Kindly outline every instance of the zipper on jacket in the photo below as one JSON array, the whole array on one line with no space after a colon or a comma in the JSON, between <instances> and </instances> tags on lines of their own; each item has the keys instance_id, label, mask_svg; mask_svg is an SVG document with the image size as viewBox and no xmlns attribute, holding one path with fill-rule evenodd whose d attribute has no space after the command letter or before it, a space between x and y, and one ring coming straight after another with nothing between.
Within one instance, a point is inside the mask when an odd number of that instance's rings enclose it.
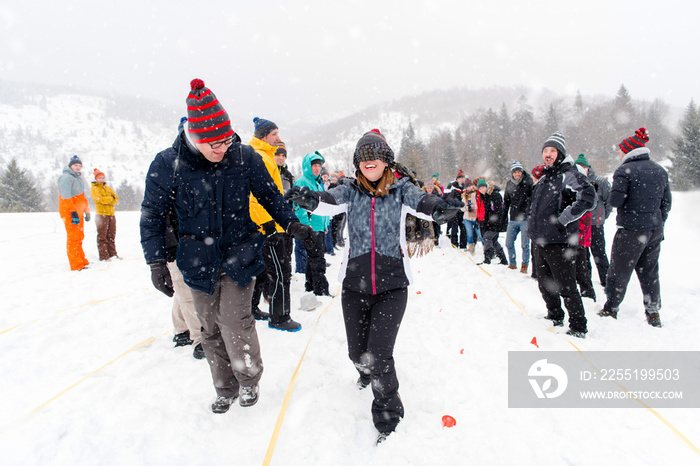
<instances>
[{"instance_id":1,"label":"zipper on jacket","mask_svg":"<svg viewBox=\"0 0 700 466\"><path fill-rule=\"evenodd\" d=\"M373 295L377 295L376 286L375 261L375 201L376 197L372 197L371 202L371 216L370 220L371 236L371 273L372 289Z\"/></svg>"}]
</instances>

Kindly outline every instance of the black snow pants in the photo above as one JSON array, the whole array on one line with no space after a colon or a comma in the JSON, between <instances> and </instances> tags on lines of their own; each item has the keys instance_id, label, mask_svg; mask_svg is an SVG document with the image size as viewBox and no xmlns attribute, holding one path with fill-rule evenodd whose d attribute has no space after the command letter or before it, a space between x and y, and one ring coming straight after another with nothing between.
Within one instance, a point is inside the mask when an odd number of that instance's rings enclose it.
<instances>
[{"instance_id":1,"label":"black snow pants","mask_svg":"<svg viewBox=\"0 0 700 466\"><path fill-rule=\"evenodd\" d=\"M360 293L343 288L342 293L342 306L347 337L349 356L364 381L371 381L374 398L371 409L374 425L379 432L386 433L394 431L399 421L404 415L404 408L398 392L399 385L394 364L393 351L398 332L406 307L408 296L407 288L394 289L375 295Z\"/></svg>"},{"instance_id":2,"label":"black snow pants","mask_svg":"<svg viewBox=\"0 0 700 466\"><path fill-rule=\"evenodd\" d=\"M263 273L259 275L256 283L252 301L252 307L258 306L260 299L260 295L263 291L269 302L269 308L270 320L274 323L282 323L290 320L290 285L292 272L291 267L291 256L287 250L288 241L283 233L278 233L266 238L262 250L263 257L266 269Z\"/></svg>"},{"instance_id":3,"label":"black snow pants","mask_svg":"<svg viewBox=\"0 0 700 466\"><path fill-rule=\"evenodd\" d=\"M608 272L606 287L607 301L604 308L611 310L617 310L624 298L629 281L634 270L636 272L643 294L645 312L650 313L658 313L661 306L658 259L660 254L660 246L664 236L662 227L656 230L642 231L637 231L618 229L614 238L611 253L610 268Z\"/></svg>"},{"instance_id":4,"label":"black snow pants","mask_svg":"<svg viewBox=\"0 0 700 466\"><path fill-rule=\"evenodd\" d=\"M576 281L576 265L577 249L564 244L555 244L539 245L535 244L535 262L537 269L537 277L539 289L548 309L548 317L552 320L563 320L565 316L561 306L561 298L562 298L569 314L569 326L572 331L587 333L587 321L581 297L579 293Z\"/></svg>"}]
</instances>

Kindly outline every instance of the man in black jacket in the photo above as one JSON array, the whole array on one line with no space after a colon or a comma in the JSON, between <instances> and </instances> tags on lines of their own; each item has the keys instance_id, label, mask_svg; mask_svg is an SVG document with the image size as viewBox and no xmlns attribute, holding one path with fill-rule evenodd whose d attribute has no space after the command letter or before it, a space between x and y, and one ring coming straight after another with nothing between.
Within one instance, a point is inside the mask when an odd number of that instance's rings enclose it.
<instances>
[{"instance_id":1,"label":"man in black jacket","mask_svg":"<svg viewBox=\"0 0 700 466\"><path fill-rule=\"evenodd\" d=\"M467 236L466 227L464 223L464 211L459 211L455 216L450 219L447 226L447 232L450 237L452 245L461 249L467 249ZM458 201L462 201L462 194L466 188L465 182L466 178L464 171L460 168L455 181L449 183L445 191L445 198L454 199Z\"/></svg>"},{"instance_id":2,"label":"man in black jacket","mask_svg":"<svg viewBox=\"0 0 700 466\"><path fill-rule=\"evenodd\" d=\"M563 326L564 312L561 307L561 297L569 313L569 328L567 334L584 339L587 332L587 322L581 298L576 283L576 251L579 235L579 219L595 206L595 190L586 177L576 169L572 158L566 155L565 138L560 132L556 132L544 143L542 155L545 166L543 175L535 185L533 191L528 228L529 234L534 243L535 260L539 288L548 310L547 319L552 320L554 326Z\"/></svg>"},{"instance_id":3,"label":"man in black jacket","mask_svg":"<svg viewBox=\"0 0 700 466\"><path fill-rule=\"evenodd\" d=\"M517 269L517 265L515 245L515 241L519 233L521 236L521 248L522 252L521 261L521 272L527 275L530 257L530 240L527 230L527 219L529 212L533 186L532 178L524 172L523 168L519 161L515 160L511 166L511 172L512 176L506 185L504 195L504 207L509 219L507 226L506 239L506 247L508 251L509 269Z\"/></svg>"},{"instance_id":4,"label":"man in black jacket","mask_svg":"<svg viewBox=\"0 0 700 466\"><path fill-rule=\"evenodd\" d=\"M658 164L650 160L650 151L644 145L650 140L646 128L640 128L629 138L622 141L618 151L622 163L614 174L610 197L610 204L617 209L617 231L613 241L610 265L606 287L607 300L599 315L617 317L619 306L623 300L632 272L636 272L642 291L647 322L654 327L661 327L659 312L661 305L658 260L660 252L660 244L664 237L664 225L671 207L672 199L666 170Z\"/></svg>"}]
</instances>

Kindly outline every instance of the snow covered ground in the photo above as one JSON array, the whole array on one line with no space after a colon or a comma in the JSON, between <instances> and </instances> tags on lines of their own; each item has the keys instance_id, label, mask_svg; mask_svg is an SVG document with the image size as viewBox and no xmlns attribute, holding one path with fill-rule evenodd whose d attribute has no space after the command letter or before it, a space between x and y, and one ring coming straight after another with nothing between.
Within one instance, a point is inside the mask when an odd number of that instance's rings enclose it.
<instances>
[{"instance_id":1,"label":"snow covered ground","mask_svg":"<svg viewBox=\"0 0 700 466\"><path fill-rule=\"evenodd\" d=\"M661 252L662 330L646 325L638 282L633 277L618 320L598 318L603 290L594 278L599 303L584 299L589 323L588 339L579 340L551 330L535 280L496 264L482 268L442 237L441 247L425 257L411 260L415 280L394 356L407 415L395 434L377 448L370 414L371 392L356 390L357 373L347 357L339 298L324 298L323 305L310 313L296 310L304 288L300 274L293 281L293 317L304 324L300 333L282 333L257 323L265 367L259 404L246 409L236 405L224 416L210 413L214 392L207 363L191 356L192 347L172 348L171 300L154 289L140 249L137 212L117 212L117 249L123 261L98 262L93 221L87 224L84 246L92 268L70 273L65 252L65 231L57 213L0 214L0 463L11 465L84 465L263 464L266 458L276 465L313 465L610 464L700 464L700 414L697 409L508 409L507 367L508 351L580 350L700 350L700 292L694 248L700 241L699 193L676 193ZM340 255L329 258L331 290L340 289L336 279ZM448 413L456 419L456 427L443 428L441 418ZM608 249L614 233L614 213L607 225ZM530 343L536 336L539 348Z\"/></svg>"}]
</instances>

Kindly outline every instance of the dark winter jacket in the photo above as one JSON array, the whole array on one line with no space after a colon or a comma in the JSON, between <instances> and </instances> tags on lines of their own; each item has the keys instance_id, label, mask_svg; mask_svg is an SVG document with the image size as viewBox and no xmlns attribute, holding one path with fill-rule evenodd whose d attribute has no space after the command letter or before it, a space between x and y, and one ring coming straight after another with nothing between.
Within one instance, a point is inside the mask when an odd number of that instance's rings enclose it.
<instances>
[{"instance_id":1,"label":"dark winter jacket","mask_svg":"<svg viewBox=\"0 0 700 466\"><path fill-rule=\"evenodd\" d=\"M610 205L617 208L617 227L635 231L646 231L662 228L671 208L672 199L666 170L658 164L650 160L648 148L642 147L629 152L622 160L620 167L615 171L610 195Z\"/></svg>"},{"instance_id":2,"label":"dark winter jacket","mask_svg":"<svg viewBox=\"0 0 700 466\"><path fill-rule=\"evenodd\" d=\"M503 232L507 230L506 211L504 207L503 199L500 193L500 187L494 186L492 182L488 182L488 188L485 194L482 195L478 190L476 194L477 203L482 203L482 207L485 211L483 220L478 222L478 225L481 230L482 234L487 231L499 232Z\"/></svg>"},{"instance_id":3,"label":"dark winter jacket","mask_svg":"<svg viewBox=\"0 0 700 466\"><path fill-rule=\"evenodd\" d=\"M603 227L605 221L612 212L613 208L609 202L610 192L611 186L608 180L604 177L596 175L593 168L589 167L588 172L588 176L589 180L596 190L597 200L596 206L592 213L592 226Z\"/></svg>"},{"instance_id":4,"label":"dark winter jacket","mask_svg":"<svg viewBox=\"0 0 700 466\"><path fill-rule=\"evenodd\" d=\"M286 164L278 168L281 177L284 193L287 193L290 188L294 185L295 179L294 175L290 172Z\"/></svg>"},{"instance_id":5,"label":"dark winter jacket","mask_svg":"<svg viewBox=\"0 0 700 466\"><path fill-rule=\"evenodd\" d=\"M571 156L566 156L563 160L551 167L544 167L543 175L538 182L534 185L528 222L528 235L537 245L560 244L578 245L579 229L579 219L587 212L594 208L596 201L596 195L594 187L590 184L587 177L576 169Z\"/></svg>"},{"instance_id":6,"label":"dark winter jacket","mask_svg":"<svg viewBox=\"0 0 700 466\"><path fill-rule=\"evenodd\" d=\"M462 199L462 194L466 188L466 184L455 181L448 184L444 192L444 198L450 198L455 199L461 201Z\"/></svg>"},{"instance_id":7,"label":"dark winter jacket","mask_svg":"<svg viewBox=\"0 0 700 466\"><path fill-rule=\"evenodd\" d=\"M346 180L337 187L321 194L319 207L313 212L329 216L347 210L348 239L347 260L343 261L339 279L344 287L357 292L374 295L390 290L409 286L411 279L405 236L405 224L406 214L410 213L424 219L433 220L431 215L435 205L443 201L437 196L429 196L406 177L401 177L391 186L387 195L376 197L362 188L356 180Z\"/></svg>"},{"instance_id":8,"label":"dark winter jacket","mask_svg":"<svg viewBox=\"0 0 700 466\"><path fill-rule=\"evenodd\" d=\"M529 214L529 210L533 187L533 181L529 174L523 172L520 180L516 182L513 177L507 182L503 197L505 210L508 215L509 220L514 221L522 221L526 220Z\"/></svg>"},{"instance_id":9,"label":"dark winter jacket","mask_svg":"<svg viewBox=\"0 0 700 466\"><path fill-rule=\"evenodd\" d=\"M289 224L297 219L272 179L261 158L250 146L242 145L237 135L220 163L210 163L185 140L186 136L183 131L178 136L172 146L156 155L148 171L140 223L142 246L147 263L167 260L165 233L169 208L173 203L177 215L179 243L177 253L177 264L189 286L195 289L210 294L214 292L221 269L240 286L247 286L254 277L265 270L261 252L264 238L250 217L248 195L253 194L276 222L286 229Z\"/></svg>"}]
</instances>

